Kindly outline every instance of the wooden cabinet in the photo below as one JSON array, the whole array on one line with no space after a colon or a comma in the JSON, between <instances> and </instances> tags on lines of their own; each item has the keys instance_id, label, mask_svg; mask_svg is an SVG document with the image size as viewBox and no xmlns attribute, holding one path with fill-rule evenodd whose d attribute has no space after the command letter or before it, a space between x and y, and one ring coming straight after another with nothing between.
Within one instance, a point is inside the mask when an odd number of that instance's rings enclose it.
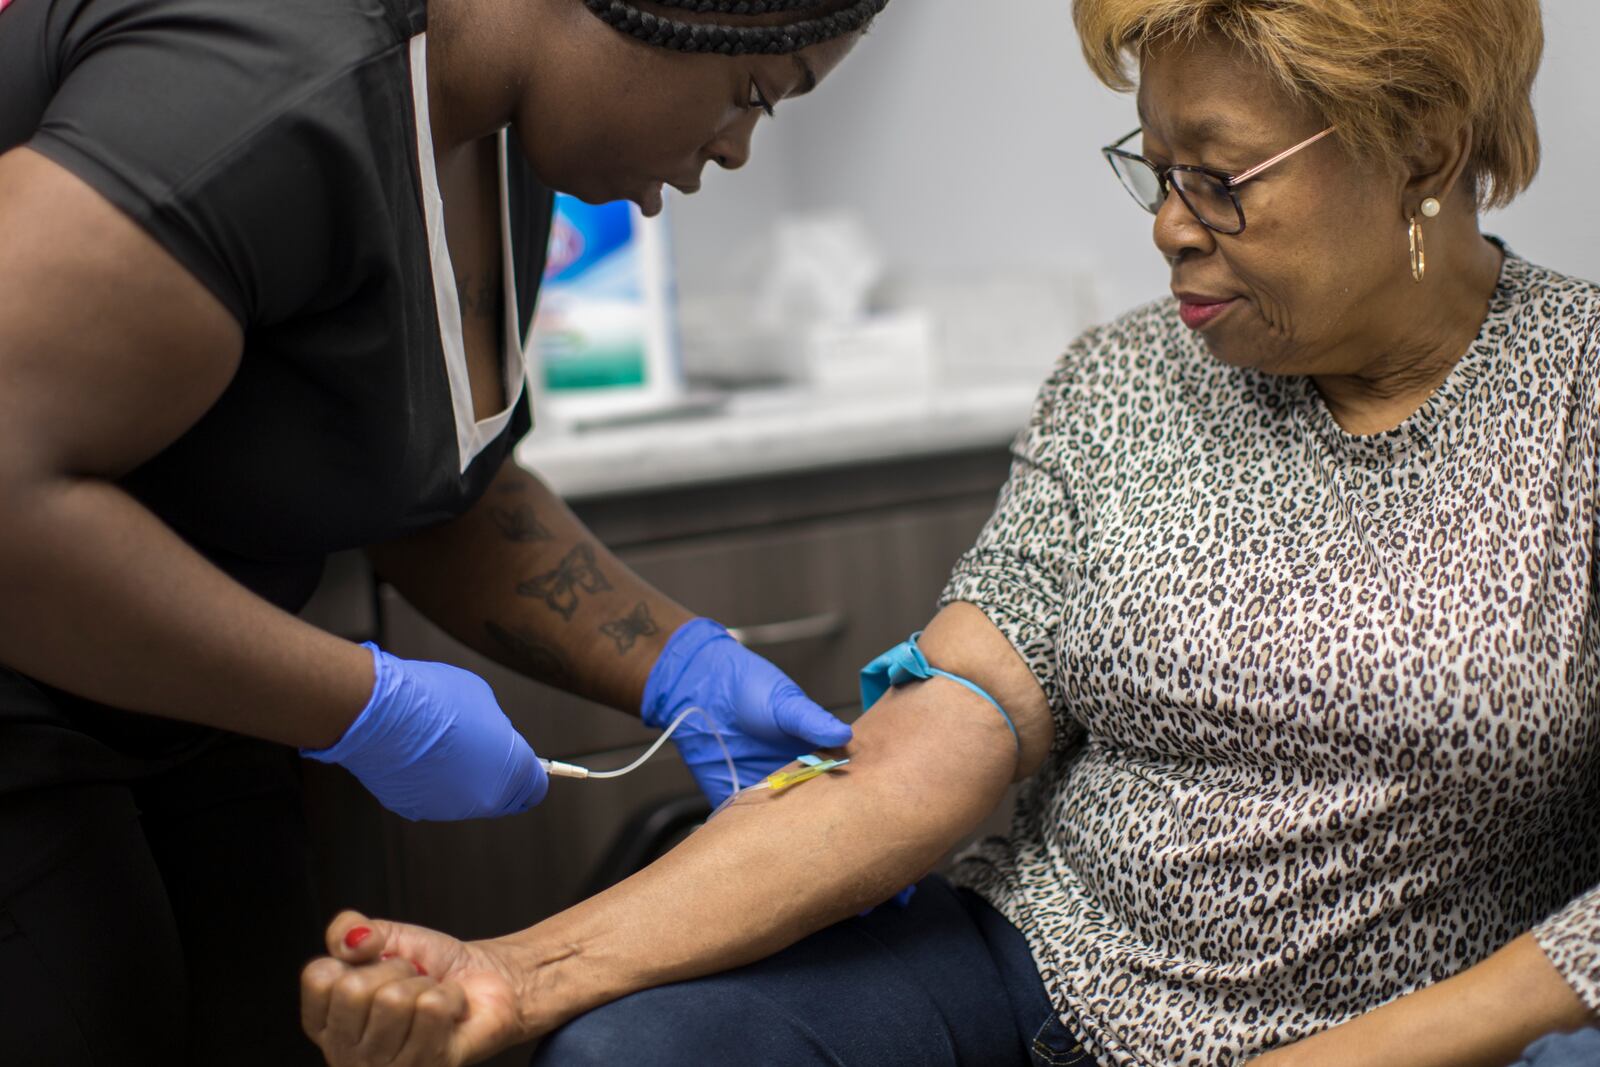
<instances>
[{"instance_id":1,"label":"wooden cabinet","mask_svg":"<svg viewBox=\"0 0 1600 1067\"><path fill-rule=\"evenodd\" d=\"M577 501L574 506L599 537L642 576L692 609L741 630L746 642L778 664L819 702L849 717L858 709L858 668L929 620L953 562L972 542L990 512L1009 463L1004 448L806 473L765 480ZM457 824L412 824L383 812L341 771L308 767L308 791L330 907L352 905L470 937L490 936L526 926L579 900L630 825L677 799L697 795L691 777L669 751L627 778L611 781L555 781L541 806L519 817ZM621 765L655 736L632 718L534 683L484 659L440 632L392 591L362 585L360 569L342 560L328 580L341 591L322 596L312 610L324 624L356 637L368 626L395 655L449 662L478 672L490 682L508 714L542 756L605 766Z\"/></svg>"}]
</instances>

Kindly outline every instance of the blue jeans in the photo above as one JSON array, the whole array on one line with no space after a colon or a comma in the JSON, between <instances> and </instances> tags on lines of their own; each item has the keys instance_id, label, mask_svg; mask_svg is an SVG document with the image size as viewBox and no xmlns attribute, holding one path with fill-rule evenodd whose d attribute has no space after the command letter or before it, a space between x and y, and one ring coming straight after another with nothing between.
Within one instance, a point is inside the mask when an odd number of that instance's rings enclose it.
<instances>
[{"instance_id":1,"label":"blue jeans","mask_svg":"<svg viewBox=\"0 0 1600 1067\"><path fill-rule=\"evenodd\" d=\"M1586 1029L1573 1034L1547 1036L1537 1041L1526 1050L1523 1058L1515 1067L1595 1067L1600 1064L1600 1029Z\"/></svg>"},{"instance_id":2,"label":"blue jeans","mask_svg":"<svg viewBox=\"0 0 1600 1067\"><path fill-rule=\"evenodd\" d=\"M713 1067L782 1064L786 1067L935 1067L980 1064L996 1067L1095 1067L1095 1063L1057 1018L1022 935L976 895L932 876L922 881L907 907L886 906L828 928L761 962L725 973L637 993L578 1018L548 1038L533 1059L534 1067L577 1067L639 1063L662 1067Z\"/></svg>"}]
</instances>

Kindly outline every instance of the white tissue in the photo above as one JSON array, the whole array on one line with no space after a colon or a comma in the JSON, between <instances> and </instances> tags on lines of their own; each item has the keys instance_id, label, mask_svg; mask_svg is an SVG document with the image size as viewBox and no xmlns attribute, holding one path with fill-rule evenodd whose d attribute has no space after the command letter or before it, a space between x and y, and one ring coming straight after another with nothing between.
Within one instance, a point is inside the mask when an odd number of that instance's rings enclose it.
<instances>
[{"instance_id":1,"label":"white tissue","mask_svg":"<svg viewBox=\"0 0 1600 1067\"><path fill-rule=\"evenodd\" d=\"M756 319L769 329L794 336L816 326L832 326L861 319L866 315L874 289L884 275L885 258L859 217L849 212L791 216L780 220L774 228L771 259L758 298Z\"/></svg>"}]
</instances>

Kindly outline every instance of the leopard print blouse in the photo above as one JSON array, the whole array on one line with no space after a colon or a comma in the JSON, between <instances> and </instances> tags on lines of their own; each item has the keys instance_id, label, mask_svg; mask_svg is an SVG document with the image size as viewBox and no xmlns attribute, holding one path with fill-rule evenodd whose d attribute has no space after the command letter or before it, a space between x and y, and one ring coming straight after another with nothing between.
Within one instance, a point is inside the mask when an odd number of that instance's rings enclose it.
<instances>
[{"instance_id":1,"label":"leopard print blouse","mask_svg":"<svg viewBox=\"0 0 1600 1067\"><path fill-rule=\"evenodd\" d=\"M1600 444L1600 288L1507 256L1482 332L1442 386L1402 427L1355 437L1336 424L1310 381L1227 367L1211 357L1164 300L1084 335L1060 361L1014 447L1014 471L978 544L962 558L942 599L975 603L1009 637L1043 684L1055 717L1056 744L1046 765L1022 790L1010 838L984 841L957 863L956 880L975 889L1024 932L1061 1016L1108 1065L1231 1064L1334 1025L1470 966L1529 929L1588 1006L1600 1012L1600 607L1597 597L1597 448Z\"/></svg>"}]
</instances>

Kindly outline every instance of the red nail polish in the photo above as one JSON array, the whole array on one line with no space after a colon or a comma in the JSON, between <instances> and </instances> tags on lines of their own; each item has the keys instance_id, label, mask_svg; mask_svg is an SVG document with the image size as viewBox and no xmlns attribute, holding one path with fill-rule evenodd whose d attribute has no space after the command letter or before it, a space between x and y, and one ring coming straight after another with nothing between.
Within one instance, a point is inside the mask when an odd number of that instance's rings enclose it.
<instances>
[{"instance_id":1,"label":"red nail polish","mask_svg":"<svg viewBox=\"0 0 1600 1067\"><path fill-rule=\"evenodd\" d=\"M371 936L372 932L371 928L363 925L353 928L345 935L344 942L349 949L356 949Z\"/></svg>"}]
</instances>

